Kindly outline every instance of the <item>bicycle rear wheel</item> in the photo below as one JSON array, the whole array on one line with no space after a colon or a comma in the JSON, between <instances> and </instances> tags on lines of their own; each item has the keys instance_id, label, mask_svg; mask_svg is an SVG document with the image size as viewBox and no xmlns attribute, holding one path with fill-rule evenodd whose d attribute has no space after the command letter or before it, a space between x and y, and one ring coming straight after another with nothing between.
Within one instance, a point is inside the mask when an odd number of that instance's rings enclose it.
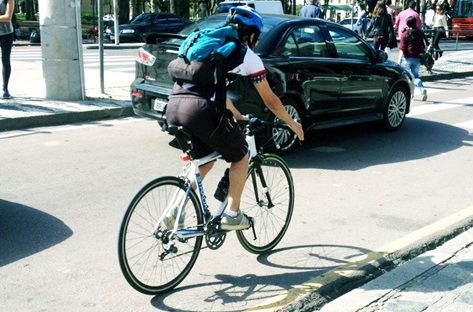
<instances>
[{"instance_id":1,"label":"bicycle rear wheel","mask_svg":"<svg viewBox=\"0 0 473 312\"><path fill-rule=\"evenodd\" d=\"M240 209L253 218L256 235L256 241L254 239L252 230L244 230L236 232L238 239L241 244L247 251L258 254L269 251L275 247L283 237L289 225L292 216L294 205L294 188L292 176L289 168L282 158L273 154L257 155L250 165L247 179L240 204Z\"/></svg>"},{"instance_id":2,"label":"bicycle rear wheel","mask_svg":"<svg viewBox=\"0 0 473 312\"><path fill-rule=\"evenodd\" d=\"M162 293L170 290L177 286L188 274L192 268L199 254L202 242L202 236L198 236L184 239L173 239L169 230L165 228L164 223L160 225L156 235L152 234L156 224L166 208L176 197L184 198L186 187L184 181L176 177L162 177L152 181L142 188L134 197L124 215L119 231L118 252L120 267L125 278L132 287L142 293L152 295ZM192 191L184 207L185 215L180 219L180 223L184 222L185 230L203 230L203 217L196 193ZM169 243L174 243L174 248L169 248Z\"/></svg>"}]
</instances>

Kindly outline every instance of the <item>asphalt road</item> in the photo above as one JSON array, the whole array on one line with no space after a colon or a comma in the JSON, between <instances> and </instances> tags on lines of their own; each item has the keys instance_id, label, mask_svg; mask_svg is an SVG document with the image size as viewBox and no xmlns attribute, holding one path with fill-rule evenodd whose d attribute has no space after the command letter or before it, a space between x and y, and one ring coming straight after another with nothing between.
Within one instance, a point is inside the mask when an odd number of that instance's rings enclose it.
<instances>
[{"instance_id":1,"label":"asphalt road","mask_svg":"<svg viewBox=\"0 0 473 312\"><path fill-rule=\"evenodd\" d=\"M308 135L301 149L285 157L293 172L296 190L296 209L288 233L273 253L257 257L243 250L233 235L229 235L223 247L217 251L203 250L192 272L174 292L154 297L139 294L126 283L119 270L116 250L119 223L126 206L140 187L157 176L179 174L181 164L178 159L178 151L168 146L169 136L159 131L156 122L135 118L85 124L7 132L0 133L2 172L0 176L0 274L4 311L241 311L265 304L276 296L359 256L470 206L473 201L472 135L473 129L472 78L426 83L429 93L429 102L414 101L413 109L400 131L392 133L381 132L375 125L356 126L322 131ZM206 191L212 193L226 164L220 162L206 181Z\"/></svg>"}]
</instances>

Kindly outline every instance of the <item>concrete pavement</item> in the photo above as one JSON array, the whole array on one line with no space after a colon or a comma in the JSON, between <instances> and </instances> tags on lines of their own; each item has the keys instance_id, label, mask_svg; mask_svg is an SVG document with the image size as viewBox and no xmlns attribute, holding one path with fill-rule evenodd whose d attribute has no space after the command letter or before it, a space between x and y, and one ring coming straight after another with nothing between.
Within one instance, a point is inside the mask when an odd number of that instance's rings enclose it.
<instances>
[{"instance_id":1,"label":"concrete pavement","mask_svg":"<svg viewBox=\"0 0 473 312\"><path fill-rule=\"evenodd\" d=\"M312 311L316 310L329 311L468 311L473 310L473 279L471 275L473 267L473 228L473 206L461 212L370 253L345 265L332 270L269 301L264 305L250 309L254 311ZM10 86L10 92L14 98L8 100L0 99L0 131L4 131L82 122L133 115L129 94L129 86L134 77L128 73L113 72L105 75L105 93L100 92L99 70L88 69L85 84L87 98L83 101L55 101L45 100L45 84L42 74L41 62L26 62L16 61L12 63L13 70ZM423 81L428 81L473 76L473 53L469 51L448 51L435 64L432 74L421 72Z\"/></svg>"}]
</instances>

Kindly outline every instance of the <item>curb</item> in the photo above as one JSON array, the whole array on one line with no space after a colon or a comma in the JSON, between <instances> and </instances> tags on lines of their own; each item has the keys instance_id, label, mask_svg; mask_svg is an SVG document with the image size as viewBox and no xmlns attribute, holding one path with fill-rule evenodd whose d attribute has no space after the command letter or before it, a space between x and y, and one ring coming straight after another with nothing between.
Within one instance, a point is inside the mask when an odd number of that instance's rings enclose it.
<instances>
[{"instance_id":1,"label":"curb","mask_svg":"<svg viewBox=\"0 0 473 312\"><path fill-rule=\"evenodd\" d=\"M263 304L247 310L262 312L276 311L287 312L306 312L319 310L327 303L361 286L426 251L434 249L450 239L473 227L473 205L459 212L445 218L407 235L402 238L369 253L359 257L353 261L331 270L283 293Z\"/></svg>"},{"instance_id":2,"label":"curb","mask_svg":"<svg viewBox=\"0 0 473 312\"><path fill-rule=\"evenodd\" d=\"M473 71L470 71L466 72L454 72L442 73L434 74L426 76L420 76L421 80L424 82L430 82L439 80L454 79L463 78L473 76Z\"/></svg>"},{"instance_id":3,"label":"curb","mask_svg":"<svg viewBox=\"0 0 473 312\"><path fill-rule=\"evenodd\" d=\"M59 114L53 114L15 118L8 118L0 121L0 131L9 131L29 128L53 126L76 123L95 121L111 118L118 118L136 116L131 106L127 107L113 108L101 109L79 112L70 112Z\"/></svg>"}]
</instances>

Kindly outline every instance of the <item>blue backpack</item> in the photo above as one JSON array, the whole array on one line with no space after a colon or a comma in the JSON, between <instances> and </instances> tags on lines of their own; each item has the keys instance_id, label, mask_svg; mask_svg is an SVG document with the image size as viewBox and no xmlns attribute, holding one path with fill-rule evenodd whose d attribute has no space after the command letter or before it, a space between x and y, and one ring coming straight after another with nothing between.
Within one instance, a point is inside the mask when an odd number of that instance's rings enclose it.
<instances>
[{"instance_id":1,"label":"blue backpack","mask_svg":"<svg viewBox=\"0 0 473 312\"><path fill-rule=\"evenodd\" d=\"M231 26L226 26L215 29L207 29L196 31L189 35L185 41L182 44L179 50L179 57L183 57L190 61L201 61L207 58L212 53L218 53L225 57L227 57L233 50L236 46L236 42L238 39L238 34L235 28Z\"/></svg>"},{"instance_id":2,"label":"blue backpack","mask_svg":"<svg viewBox=\"0 0 473 312\"><path fill-rule=\"evenodd\" d=\"M209 29L199 30L191 33L181 45L178 54L178 58L170 62L168 66L168 72L175 82L188 82L197 85L215 85L224 73L222 61L233 51L237 45L238 39L238 34L235 28L231 26L226 26L215 29Z\"/></svg>"}]
</instances>

